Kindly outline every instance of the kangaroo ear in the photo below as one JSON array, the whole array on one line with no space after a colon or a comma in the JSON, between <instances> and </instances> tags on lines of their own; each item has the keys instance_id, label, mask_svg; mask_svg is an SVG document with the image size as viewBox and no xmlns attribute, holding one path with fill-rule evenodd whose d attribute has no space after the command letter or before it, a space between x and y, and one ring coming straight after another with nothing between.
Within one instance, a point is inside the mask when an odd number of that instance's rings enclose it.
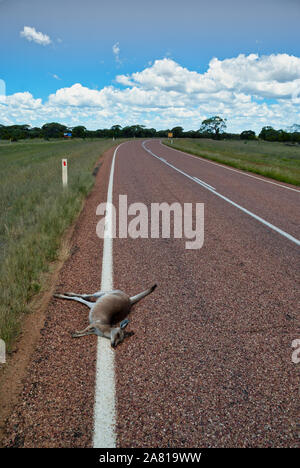
<instances>
[{"instance_id":1,"label":"kangaroo ear","mask_svg":"<svg viewBox=\"0 0 300 468\"><path fill-rule=\"evenodd\" d=\"M128 319L124 319L120 324L120 327L121 329L125 329L129 323L129 320Z\"/></svg>"}]
</instances>

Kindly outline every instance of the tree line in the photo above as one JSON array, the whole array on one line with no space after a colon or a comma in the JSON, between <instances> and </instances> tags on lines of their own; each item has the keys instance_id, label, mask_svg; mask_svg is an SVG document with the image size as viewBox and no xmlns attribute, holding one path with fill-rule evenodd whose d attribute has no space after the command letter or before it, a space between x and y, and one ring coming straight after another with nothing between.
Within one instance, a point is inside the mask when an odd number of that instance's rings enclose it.
<instances>
[{"instance_id":1,"label":"tree line","mask_svg":"<svg viewBox=\"0 0 300 468\"><path fill-rule=\"evenodd\" d=\"M276 130L270 126L264 126L258 136L251 130L246 130L238 134L226 132L227 125L226 120L218 116L214 116L204 120L198 130L194 130L184 131L183 127L179 126L163 130L157 130L154 128L147 128L143 125L135 125L122 127L119 125L115 125L108 129L89 130L83 126L68 127L56 122L47 123L41 127L32 127L29 125L12 125L10 126L0 125L0 140L6 140L17 141L21 139L27 139L42 138L46 140L65 137L78 138L140 138L167 137L169 133L172 133L174 138L202 138L225 139L231 139L254 140L258 138L268 141L290 142L300 144L300 125L295 124L286 130Z\"/></svg>"}]
</instances>

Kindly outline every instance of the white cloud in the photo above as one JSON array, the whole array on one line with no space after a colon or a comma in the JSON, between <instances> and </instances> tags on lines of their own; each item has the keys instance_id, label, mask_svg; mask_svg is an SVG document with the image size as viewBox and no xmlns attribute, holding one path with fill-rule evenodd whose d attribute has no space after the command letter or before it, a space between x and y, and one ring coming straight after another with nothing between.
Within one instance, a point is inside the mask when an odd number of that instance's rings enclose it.
<instances>
[{"instance_id":1,"label":"white cloud","mask_svg":"<svg viewBox=\"0 0 300 468\"><path fill-rule=\"evenodd\" d=\"M243 92L267 98L290 98L297 88L300 89L300 58L284 54L273 54L269 56L259 56L251 53L248 57L242 54L237 57L221 61L215 58L210 63L209 69L207 73L208 77L230 89L237 89Z\"/></svg>"},{"instance_id":2,"label":"white cloud","mask_svg":"<svg viewBox=\"0 0 300 468\"><path fill-rule=\"evenodd\" d=\"M117 42L117 43L113 45L112 49L114 54L117 55L118 55L120 51L119 42Z\"/></svg>"},{"instance_id":3,"label":"white cloud","mask_svg":"<svg viewBox=\"0 0 300 468\"><path fill-rule=\"evenodd\" d=\"M34 99L30 93L17 93L8 97L5 105L0 103L0 111L4 122L26 122L40 124L54 119L70 125L81 123L89 128L109 127L114 124L127 125L139 123L158 128L165 128L181 125L186 129L198 129L203 119L213 115L218 115L228 118L228 131L239 131L251 128L257 132L265 125L272 125L276 128L284 128L299 121L300 99L295 97L300 88L300 58L282 54L259 57L252 54L224 60L212 59L206 72L202 74L188 69L170 59L157 60L142 71L126 75L120 75L115 79L122 87L106 86L100 90L84 87L79 82L69 87L61 88L49 96L47 101L42 103L41 99ZM117 45L116 54L120 53Z\"/></svg>"},{"instance_id":4,"label":"white cloud","mask_svg":"<svg viewBox=\"0 0 300 468\"><path fill-rule=\"evenodd\" d=\"M290 98L297 90L300 91L300 58L284 54L265 56L260 57L254 53L246 56L241 53L238 57L222 60L214 58L210 61L208 70L203 74L184 68L171 59L156 60L152 66L131 75L118 75L116 81L126 86L136 86L147 89L175 90L182 93L195 94L207 94L225 91L244 93L265 98Z\"/></svg>"},{"instance_id":5,"label":"white cloud","mask_svg":"<svg viewBox=\"0 0 300 468\"><path fill-rule=\"evenodd\" d=\"M36 31L35 27L24 26L23 30L20 32L20 36L25 38L26 39L30 42L32 41L38 44L45 46L51 44L51 40L49 36L40 32Z\"/></svg>"},{"instance_id":6,"label":"white cloud","mask_svg":"<svg viewBox=\"0 0 300 468\"><path fill-rule=\"evenodd\" d=\"M40 99L34 99L32 95L28 92L24 92L20 93L16 93L12 95L7 96L6 99L6 104L8 107L23 110L21 109L28 110L34 110L40 108L42 105L42 100Z\"/></svg>"},{"instance_id":7,"label":"white cloud","mask_svg":"<svg viewBox=\"0 0 300 468\"><path fill-rule=\"evenodd\" d=\"M4 80L0 79L0 100L1 98L3 102L6 95L6 85Z\"/></svg>"},{"instance_id":8,"label":"white cloud","mask_svg":"<svg viewBox=\"0 0 300 468\"><path fill-rule=\"evenodd\" d=\"M114 44L112 48L113 53L115 57L116 62L119 64L121 63L120 56L120 49L119 42L118 42Z\"/></svg>"},{"instance_id":9,"label":"white cloud","mask_svg":"<svg viewBox=\"0 0 300 468\"><path fill-rule=\"evenodd\" d=\"M52 106L60 106L68 107L66 106L79 107L102 107L104 103L102 96L102 91L95 90L87 88L78 83L77 83L67 88L62 88L56 91L56 93L49 96L48 103Z\"/></svg>"}]
</instances>

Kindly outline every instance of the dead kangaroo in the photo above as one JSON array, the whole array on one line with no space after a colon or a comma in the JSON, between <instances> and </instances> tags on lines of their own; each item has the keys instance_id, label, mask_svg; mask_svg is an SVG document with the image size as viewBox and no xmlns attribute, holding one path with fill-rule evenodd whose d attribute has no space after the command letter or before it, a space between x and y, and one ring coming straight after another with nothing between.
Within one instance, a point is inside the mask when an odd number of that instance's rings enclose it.
<instances>
[{"instance_id":1,"label":"dead kangaroo","mask_svg":"<svg viewBox=\"0 0 300 468\"><path fill-rule=\"evenodd\" d=\"M125 339L125 329L130 321L127 318L131 310L132 306L148 295L153 292L157 285L155 284L150 288L132 297L130 297L125 293L120 290L114 290L106 292L101 291L91 294L78 294L74 293L54 294L54 297L59 298L73 300L80 302L86 305L90 308L89 319L90 324L84 329L76 332L71 335L74 337L79 337L87 335L94 334L110 339L112 347L115 347ZM91 298L96 298L96 302L89 302ZM120 326L114 326L120 322Z\"/></svg>"}]
</instances>

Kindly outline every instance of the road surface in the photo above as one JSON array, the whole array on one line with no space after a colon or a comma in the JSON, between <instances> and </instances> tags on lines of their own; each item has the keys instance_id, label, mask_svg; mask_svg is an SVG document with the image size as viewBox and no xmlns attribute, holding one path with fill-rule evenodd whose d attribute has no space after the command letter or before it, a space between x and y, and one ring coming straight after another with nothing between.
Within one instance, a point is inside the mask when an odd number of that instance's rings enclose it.
<instances>
[{"instance_id":1,"label":"road surface","mask_svg":"<svg viewBox=\"0 0 300 468\"><path fill-rule=\"evenodd\" d=\"M117 208L119 194L127 194L129 204L138 202L150 207L151 203L204 203L204 244L200 250L185 249L186 239L161 238L147 239L117 238L113 240L113 285L132 295L155 283L159 285L153 294L136 306L129 327L135 333L114 351L115 373L116 444L120 447L297 447L299 426L298 411L300 365L292 362L292 341L300 337L299 315L299 190L292 186L238 171L176 151L155 140L144 142L137 140L122 144L116 152L113 179L112 198ZM95 384L97 337L89 336L76 340L71 338L70 331L86 327L88 310L82 304L53 300L48 307L46 322L37 348L32 357L19 403L7 424L6 446L88 447L93 445ZM96 206L107 199L108 184L114 150L106 153L93 190L78 221L72 241L72 254L62 270L57 291L91 292L100 289L103 248L103 241L96 236Z\"/></svg>"}]
</instances>

